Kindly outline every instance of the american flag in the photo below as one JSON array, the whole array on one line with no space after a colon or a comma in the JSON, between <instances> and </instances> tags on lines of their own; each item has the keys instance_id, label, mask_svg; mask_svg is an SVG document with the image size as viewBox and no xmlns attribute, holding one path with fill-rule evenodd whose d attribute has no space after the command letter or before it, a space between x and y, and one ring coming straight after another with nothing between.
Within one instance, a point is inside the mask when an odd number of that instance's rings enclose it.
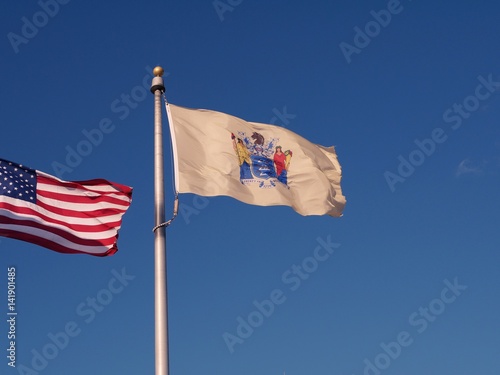
<instances>
[{"instance_id":1,"label":"american flag","mask_svg":"<svg viewBox=\"0 0 500 375\"><path fill-rule=\"evenodd\" d=\"M61 253L82 253L98 256L106 256L114 254L118 250L116 243L123 216L131 202L132 188L102 179L83 181L65 181L50 175L0 158L0 235L33 243Z\"/></svg>"}]
</instances>

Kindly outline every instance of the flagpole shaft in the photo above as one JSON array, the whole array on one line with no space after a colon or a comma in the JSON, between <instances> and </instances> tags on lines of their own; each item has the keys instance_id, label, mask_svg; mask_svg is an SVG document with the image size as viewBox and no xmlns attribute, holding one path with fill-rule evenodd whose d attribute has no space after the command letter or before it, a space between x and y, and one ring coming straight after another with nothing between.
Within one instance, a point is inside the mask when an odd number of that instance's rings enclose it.
<instances>
[{"instance_id":1,"label":"flagpole shaft","mask_svg":"<svg viewBox=\"0 0 500 375\"><path fill-rule=\"evenodd\" d=\"M164 183L162 117L161 106L161 96L165 89L163 83L162 75L164 70L160 67L156 67L153 71L155 76L152 82L151 92L154 93L155 104L154 129L154 177L155 219L155 288L155 363L156 375L169 375L168 332L168 302L166 268L166 238L164 226L156 227L165 222Z\"/></svg>"}]
</instances>

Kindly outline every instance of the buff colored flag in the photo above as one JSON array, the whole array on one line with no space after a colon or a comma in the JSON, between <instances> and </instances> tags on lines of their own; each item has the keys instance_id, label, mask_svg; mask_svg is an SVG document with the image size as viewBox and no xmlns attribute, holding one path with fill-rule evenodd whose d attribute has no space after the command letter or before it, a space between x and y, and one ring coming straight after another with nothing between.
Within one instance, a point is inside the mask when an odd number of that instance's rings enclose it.
<instances>
[{"instance_id":1,"label":"buff colored flag","mask_svg":"<svg viewBox=\"0 0 500 375\"><path fill-rule=\"evenodd\" d=\"M227 114L209 110L191 109L168 104L167 109L170 113L170 124L174 148L174 160L177 191L181 193L192 193L204 196L229 196L248 204L264 206L281 205L289 206L302 215L328 215L340 218L346 202L341 190L341 169L334 148L317 145L282 127L258 123L248 122Z\"/></svg>"}]
</instances>

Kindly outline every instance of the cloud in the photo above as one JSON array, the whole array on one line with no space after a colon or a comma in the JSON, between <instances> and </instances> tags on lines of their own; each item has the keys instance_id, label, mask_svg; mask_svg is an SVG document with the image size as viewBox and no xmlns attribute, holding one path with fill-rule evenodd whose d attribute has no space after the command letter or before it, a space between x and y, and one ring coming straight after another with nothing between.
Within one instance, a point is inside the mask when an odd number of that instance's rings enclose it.
<instances>
[{"instance_id":1,"label":"cloud","mask_svg":"<svg viewBox=\"0 0 500 375\"><path fill-rule=\"evenodd\" d=\"M473 174L478 175L483 173L484 171L484 162L476 165L467 158L462 161L459 164L456 170L455 175L457 177L459 177L465 174Z\"/></svg>"}]
</instances>

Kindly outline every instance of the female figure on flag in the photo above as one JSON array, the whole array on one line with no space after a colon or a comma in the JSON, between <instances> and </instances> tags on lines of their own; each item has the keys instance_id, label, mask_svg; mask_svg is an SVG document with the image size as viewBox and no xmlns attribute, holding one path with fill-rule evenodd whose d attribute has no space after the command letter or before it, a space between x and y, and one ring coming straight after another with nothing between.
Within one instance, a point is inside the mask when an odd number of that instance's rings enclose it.
<instances>
[{"instance_id":1,"label":"female figure on flag","mask_svg":"<svg viewBox=\"0 0 500 375\"><path fill-rule=\"evenodd\" d=\"M231 136L233 143L233 147L236 152L238 159L240 167L240 180L249 179L253 178L250 167L252 163L249 151L248 150L240 138L236 139L235 135L231 132Z\"/></svg>"},{"instance_id":2,"label":"female figure on flag","mask_svg":"<svg viewBox=\"0 0 500 375\"><path fill-rule=\"evenodd\" d=\"M281 146L276 146L274 157L274 162L276 169L277 179L284 184L287 185L287 170L290 163L290 159L292 155L291 151L287 150L283 154Z\"/></svg>"}]
</instances>

